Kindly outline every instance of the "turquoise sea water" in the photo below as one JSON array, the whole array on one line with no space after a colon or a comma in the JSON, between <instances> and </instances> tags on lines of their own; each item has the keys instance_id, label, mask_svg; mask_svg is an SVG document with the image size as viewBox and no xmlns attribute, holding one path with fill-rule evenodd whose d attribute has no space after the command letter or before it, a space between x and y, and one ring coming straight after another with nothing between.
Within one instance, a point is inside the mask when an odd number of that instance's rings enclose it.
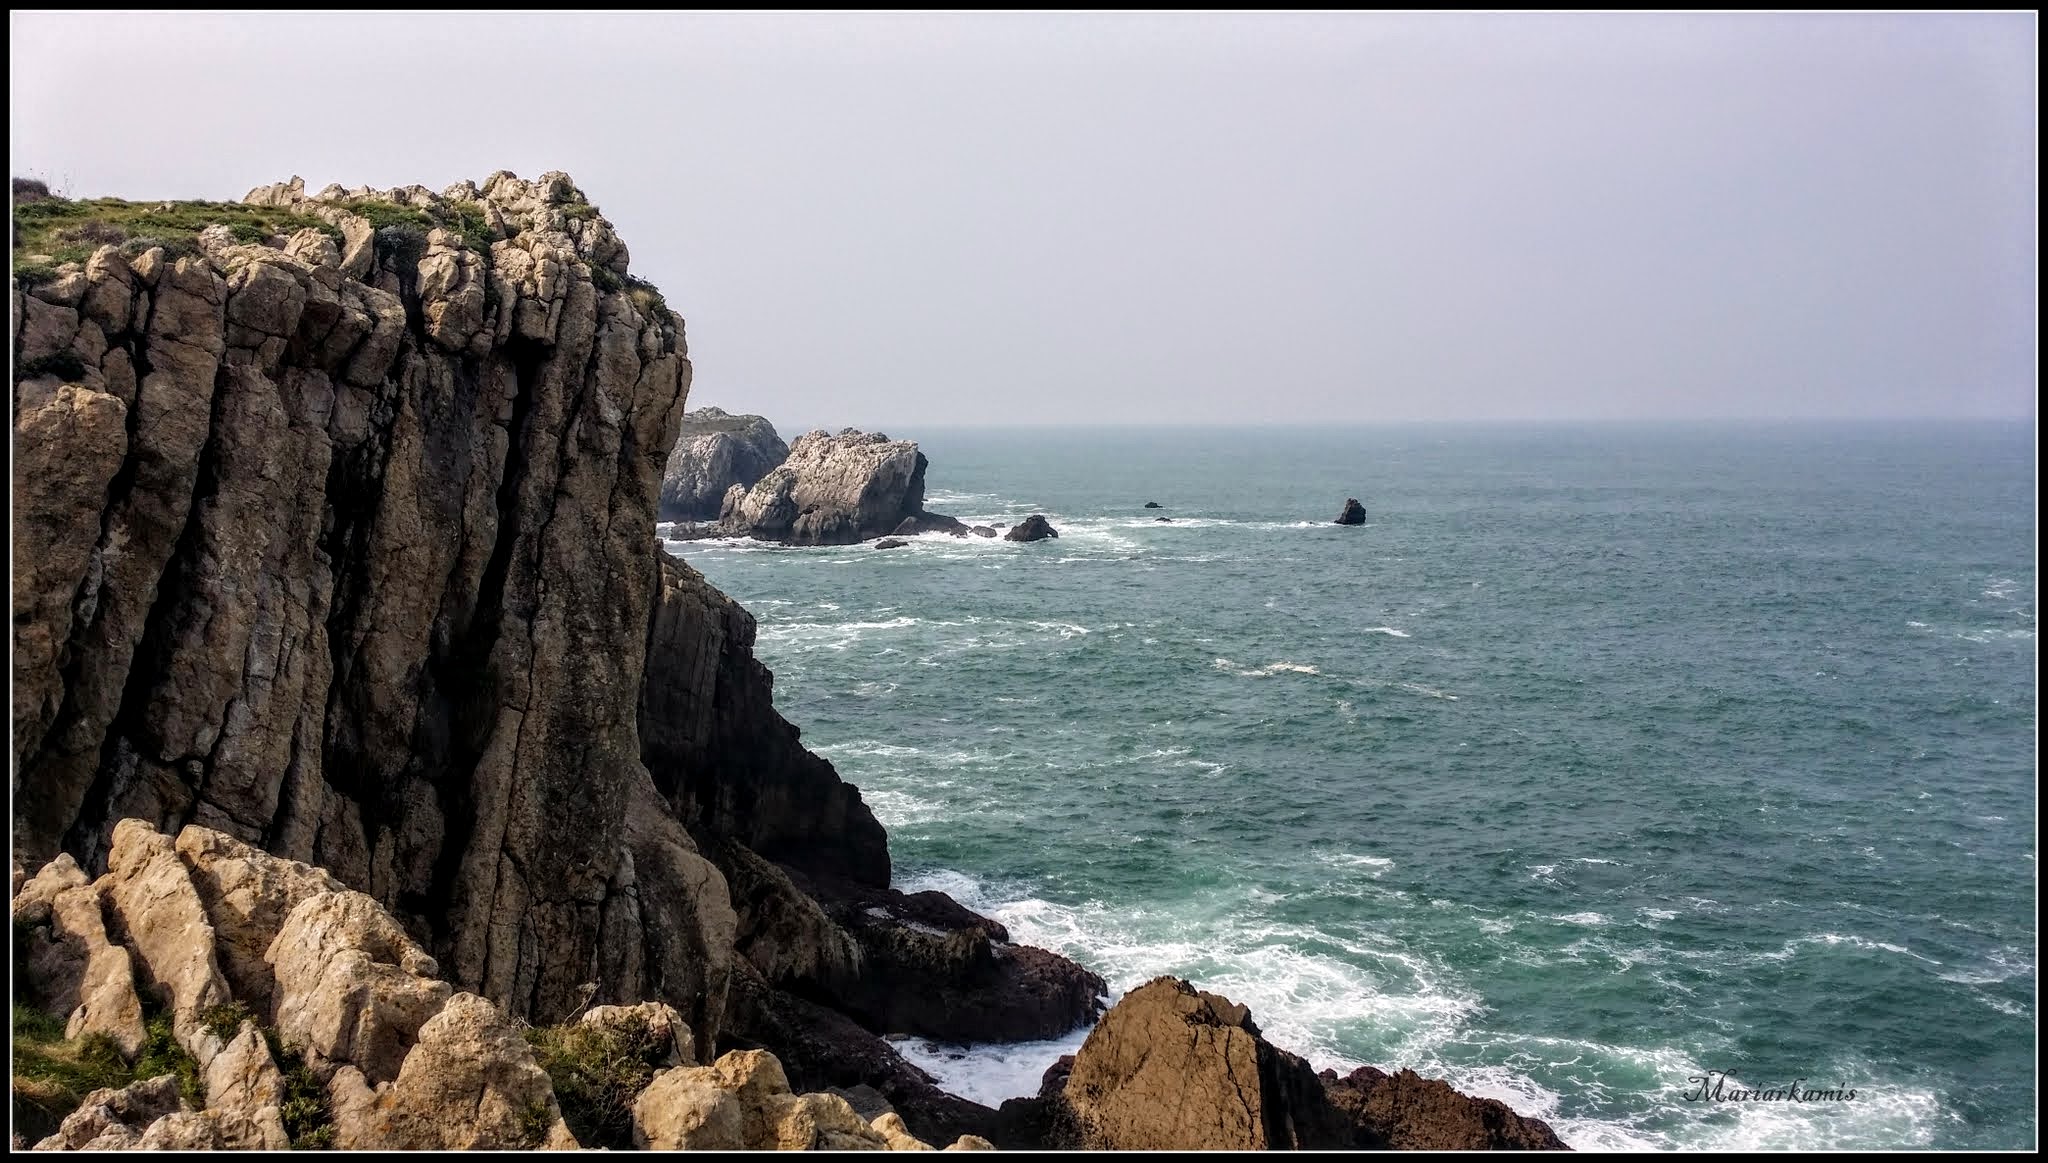
<instances>
[{"instance_id":1,"label":"turquoise sea water","mask_svg":"<svg viewBox=\"0 0 2048 1163\"><path fill-rule=\"evenodd\" d=\"M1370 429L922 432L933 508L976 522L1046 513L1063 537L1033 545L924 536L905 549L671 545L755 613L781 708L888 824L899 884L940 888L1105 975L1116 993L1166 972L1247 1003L1270 1037L1320 1066L1410 1066L1545 1118L1577 1147L2029 1147L2035 1142L2036 934L2034 443L2020 425L1403 427ZM1037 1074L1067 1043L1001 1048L910 1047L950 1087L987 1102L1035 1090ZM1750 1087L1855 1088L1850 1101L1712 1103L1685 1099L1707 1069ZM1371 510L1362 529L1326 524L1354 494Z\"/></svg>"}]
</instances>

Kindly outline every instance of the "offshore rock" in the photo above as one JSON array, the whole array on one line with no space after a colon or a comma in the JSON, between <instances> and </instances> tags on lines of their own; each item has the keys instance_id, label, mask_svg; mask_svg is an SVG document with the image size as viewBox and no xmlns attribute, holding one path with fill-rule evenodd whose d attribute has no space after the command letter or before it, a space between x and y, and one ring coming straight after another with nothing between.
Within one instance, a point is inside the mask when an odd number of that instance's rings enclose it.
<instances>
[{"instance_id":1,"label":"offshore rock","mask_svg":"<svg viewBox=\"0 0 2048 1163\"><path fill-rule=\"evenodd\" d=\"M1516 1115L1501 1103L1464 1096L1443 1083L1423 1080L1406 1071L1391 1077L1368 1068L1339 1081L1332 1071L1318 1077L1304 1060L1267 1043L1245 1007L1164 976L1128 993L1089 1035L1062 1086L1042 1100L1056 1108L1050 1112L1026 1112L1023 1104L1005 1104L1006 1115L1036 1114L1058 1139L1063 1132L1089 1148L1131 1150L1394 1149L1565 1149L1546 1124ZM1058 1085L1049 1071L1048 1091Z\"/></svg>"},{"instance_id":2,"label":"offshore rock","mask_svg":"<svg viewBox=\"0 0 2048 1163\"><path fill-rule=\"evenodd\" d=\"M899 538L891 537L874 543L874 549L890 549L908 547L908 542Z\"/></svg>"},{"instance_id":3,"label":"offshore rock","mask_svg":"<svg viewBox=\"0 0 2048 1163\"><path fill-rule=\"evenodd\" d=\"M984 525L977 525L972 527L970 531L974 536L986 538L994 538L998 535L997 530L992 527Z\"/></svg>"},{"instance_id":4,"label":"offshore rock","mask_svg":"<svg viewBox=\"0 0 2048 1163\"><path fill-rule=\"evenodd\" d=\"M706 521L718 518L726 492L733 487L749 488L786 459L790 451L767 419L756 415L731 415L714 406L684 414L678 440L666 461L661 489L660 515L663 520Z\"/></svg>"},{"instance_id":5,"label":"offshore rock","mask_svg":"<svg viewBox=\"0 0 2048 1163\"><path fill-rule=\"evenodd\" d=\"M1367 518L1366 510L1359 500L1355 498L1348 498L1334 523L1341 525L1363 525Z\"/></svg>"},{"instance_id":6,"label":"offshore rock","mask_svg":"<svg viewBox=\"0 0 2048 1163\"><path fill-rule=\"evenodd\" d=\"M1017 542L1028 542L1051 538L1058 538L1059 534L1042 515L1033 514L1009 530L1004 536L1005 540Z\"/></svg>"},{"instance_id":7,"label":"offshore rock","mask_svg":"<svg viewBox=\"0 0 2048 1163\"><path fill-rule=\"evenodd\" d=\"M797 545L847 544L891 534L910 519L917 530L950 530L959 522L924 511L925 477L928 462L914 442L848 428L835 435L817 429L796 439L785 461L747 489L729 489L721 506L720 523L728 534Z\"/></svg>"}]
</instances>

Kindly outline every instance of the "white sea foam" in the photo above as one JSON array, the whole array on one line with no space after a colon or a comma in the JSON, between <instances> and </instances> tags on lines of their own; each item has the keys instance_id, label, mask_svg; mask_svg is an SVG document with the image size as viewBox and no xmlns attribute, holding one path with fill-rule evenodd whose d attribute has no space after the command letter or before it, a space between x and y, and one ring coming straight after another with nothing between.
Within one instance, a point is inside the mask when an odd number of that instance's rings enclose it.
<instances>
[{"instance_id":1,"label":"white sea foam","mask_svg":"<svg viewBox=\"0 0 2048 1163\"><path fill-rule=\"evenodd\" d=\"M1400 638L1408 638L1412 635L1407 632L1393 627L1381 626L1364 629L1361 633L1370 634L1380 634Z\"/></svg>"},{"instance_id":2,"label":"white sea foam","mask_svg":"<svg viewBox=\"0 0 2048 1163\"><path fill-rule=\"evenodd\" d=\"M1249 1006L1270 1040L1342 1073L1366 1063L1388 1070L1404 1066L1549 1122L1569 1145L1582 1149L1845 1149L1928 1145L1944 1120L1953 1119L1932 1092L1883 1080L1851 1061L1807 1087L1858 1087L1858 1100L1845 1103L1724 1103L1707 1112L1679 1097L1703 1068L1693 1053L1672 1047L1635 1047L1474 1027L1484 1008L1443 966L1369 931L1351 935L1276 922L1262 907L1274 893L1247 890L1252 912L1210 919L1197 933L1180 917L1111 908L1097 901L1074 906L992 888L957 872L934 870L901 883L906 891L936 888L1007 925L1015 939L1066 953L1106 976L1114 997L1160 973L1173 973ZM1085 1030L1058 1040L1009 1046L950 1047L913 1039L897 1047L938 1080L942 1088L988 1105L1036 1092L1042 1070L1060 1055L1075 1052ZM1341 1048L1348 1035L1366 1034L1386 1050L1384 1060L1362 1063ZM1589 936L1574 943L1572 958L1594 952L1628 965L1628 953ZM1370 866L1375 857L1329 851L1317 857L1331 866ZM1727 1086L1782 1087L1794 1080L1741 1078ZM1485 932L1508 933L1510 921L1480 919ZM1560 919L1591 925L1599 914L1573 914ZM1572 1110L1626 1109L1615 1115L1566 1114ZM1993 999L2001 1013L2015 1008L2003 999Z\"/></svg>"},{"instance_id":3,"label":"white sea foam","mask_svg":"<svg viewBox=\"0 0 2048 1163\"><path fill-rule=\"evenodd\" d=\"M1609 919L1601 913L1588 911L1569 914L1555 915L1549 918L1557 922L1589 926L1604 926L1609 923Z\"/></svg>"},{"instance_id":4,"label":"white sea foam","mask_svg":"<svg viewBox=\"0 0 2048 1163\"><path fill-rule=\"evenodd\" d=\"M1282 673L1295 673L1309 675L1318 675L1322 673L1315 666L1286 661L1273 662L1259 667L1244 666L1225 658L1215 658L1212 664L1214 669L1247 677L1268 677Z\"/></svg>"}]
</instances>

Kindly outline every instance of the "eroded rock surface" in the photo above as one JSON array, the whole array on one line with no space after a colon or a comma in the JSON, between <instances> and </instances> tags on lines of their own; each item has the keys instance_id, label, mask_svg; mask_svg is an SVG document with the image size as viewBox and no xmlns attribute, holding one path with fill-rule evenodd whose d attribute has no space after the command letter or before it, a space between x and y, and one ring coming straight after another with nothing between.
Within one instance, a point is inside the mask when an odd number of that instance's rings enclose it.
<instances>
[{"instance_id":1,"label":"eroded rock surface","mask_svg":"<svg viewBox=\"0 0 2048 1163\"><path fill-rule=\"evenodd\" d=\"M797 438L783 463L747 488L735 486L726 493L718 519L724 533L797 545L848 544L892 534L906 535L934 531L966 533L959 521L924 510L926 459L914 442L848 428L835 435L817 429Z\"/></svg>"},{"instance_id":2,"label":"eroded rock surface","mask_svg":"<svg viewBox=\"0 0 2048 1163\"><path fill-rule=\"evenodd\" d=\"M719 517L725 495L734 486L748 489L785 460L790 452L769 421L759 415L733 415L715 407L691 411L683 417L679 437L665 465L660 501L660 519L671 521L709 521Z\"/></svg>"}]
</instances>

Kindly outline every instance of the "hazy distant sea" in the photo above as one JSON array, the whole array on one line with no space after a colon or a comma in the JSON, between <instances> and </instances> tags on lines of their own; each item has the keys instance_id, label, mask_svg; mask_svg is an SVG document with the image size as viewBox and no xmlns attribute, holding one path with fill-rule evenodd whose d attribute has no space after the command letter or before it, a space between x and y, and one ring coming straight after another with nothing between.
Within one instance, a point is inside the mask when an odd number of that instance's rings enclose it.
<instances>
[{"instance_id":1,"label":"hazy distant sea","mask_svg":"<svg viewBox=\"0 0 2048 1163\"><path fill-rule=\"evenodd\" d=\"M1320 1066L1407 1065L1546 1119L1577 1147L2029 1147L2035 1143L2036 604L2033 434L2019 424L1409 427L1353 429L912 431L932 460L930 506L975 522L1047 514L1063 536L1034 546L925 536L901 551L671 545L756 613L780 708L864 795L888 828L900 885L940 888L1105 975L1115 992L1170 972L1248 1004L1270 1037ZM1033 1091L1040 1071L1068 1043L972 1050L911 1046L951 1089L986 1102ZM1848 1102L1691 1102L1692 1077L1711 1069L1749 1087L1854 1088ZM1365 528L1327 524L1354 494L1370 508Z\"/></svg>"}]
</instances>

